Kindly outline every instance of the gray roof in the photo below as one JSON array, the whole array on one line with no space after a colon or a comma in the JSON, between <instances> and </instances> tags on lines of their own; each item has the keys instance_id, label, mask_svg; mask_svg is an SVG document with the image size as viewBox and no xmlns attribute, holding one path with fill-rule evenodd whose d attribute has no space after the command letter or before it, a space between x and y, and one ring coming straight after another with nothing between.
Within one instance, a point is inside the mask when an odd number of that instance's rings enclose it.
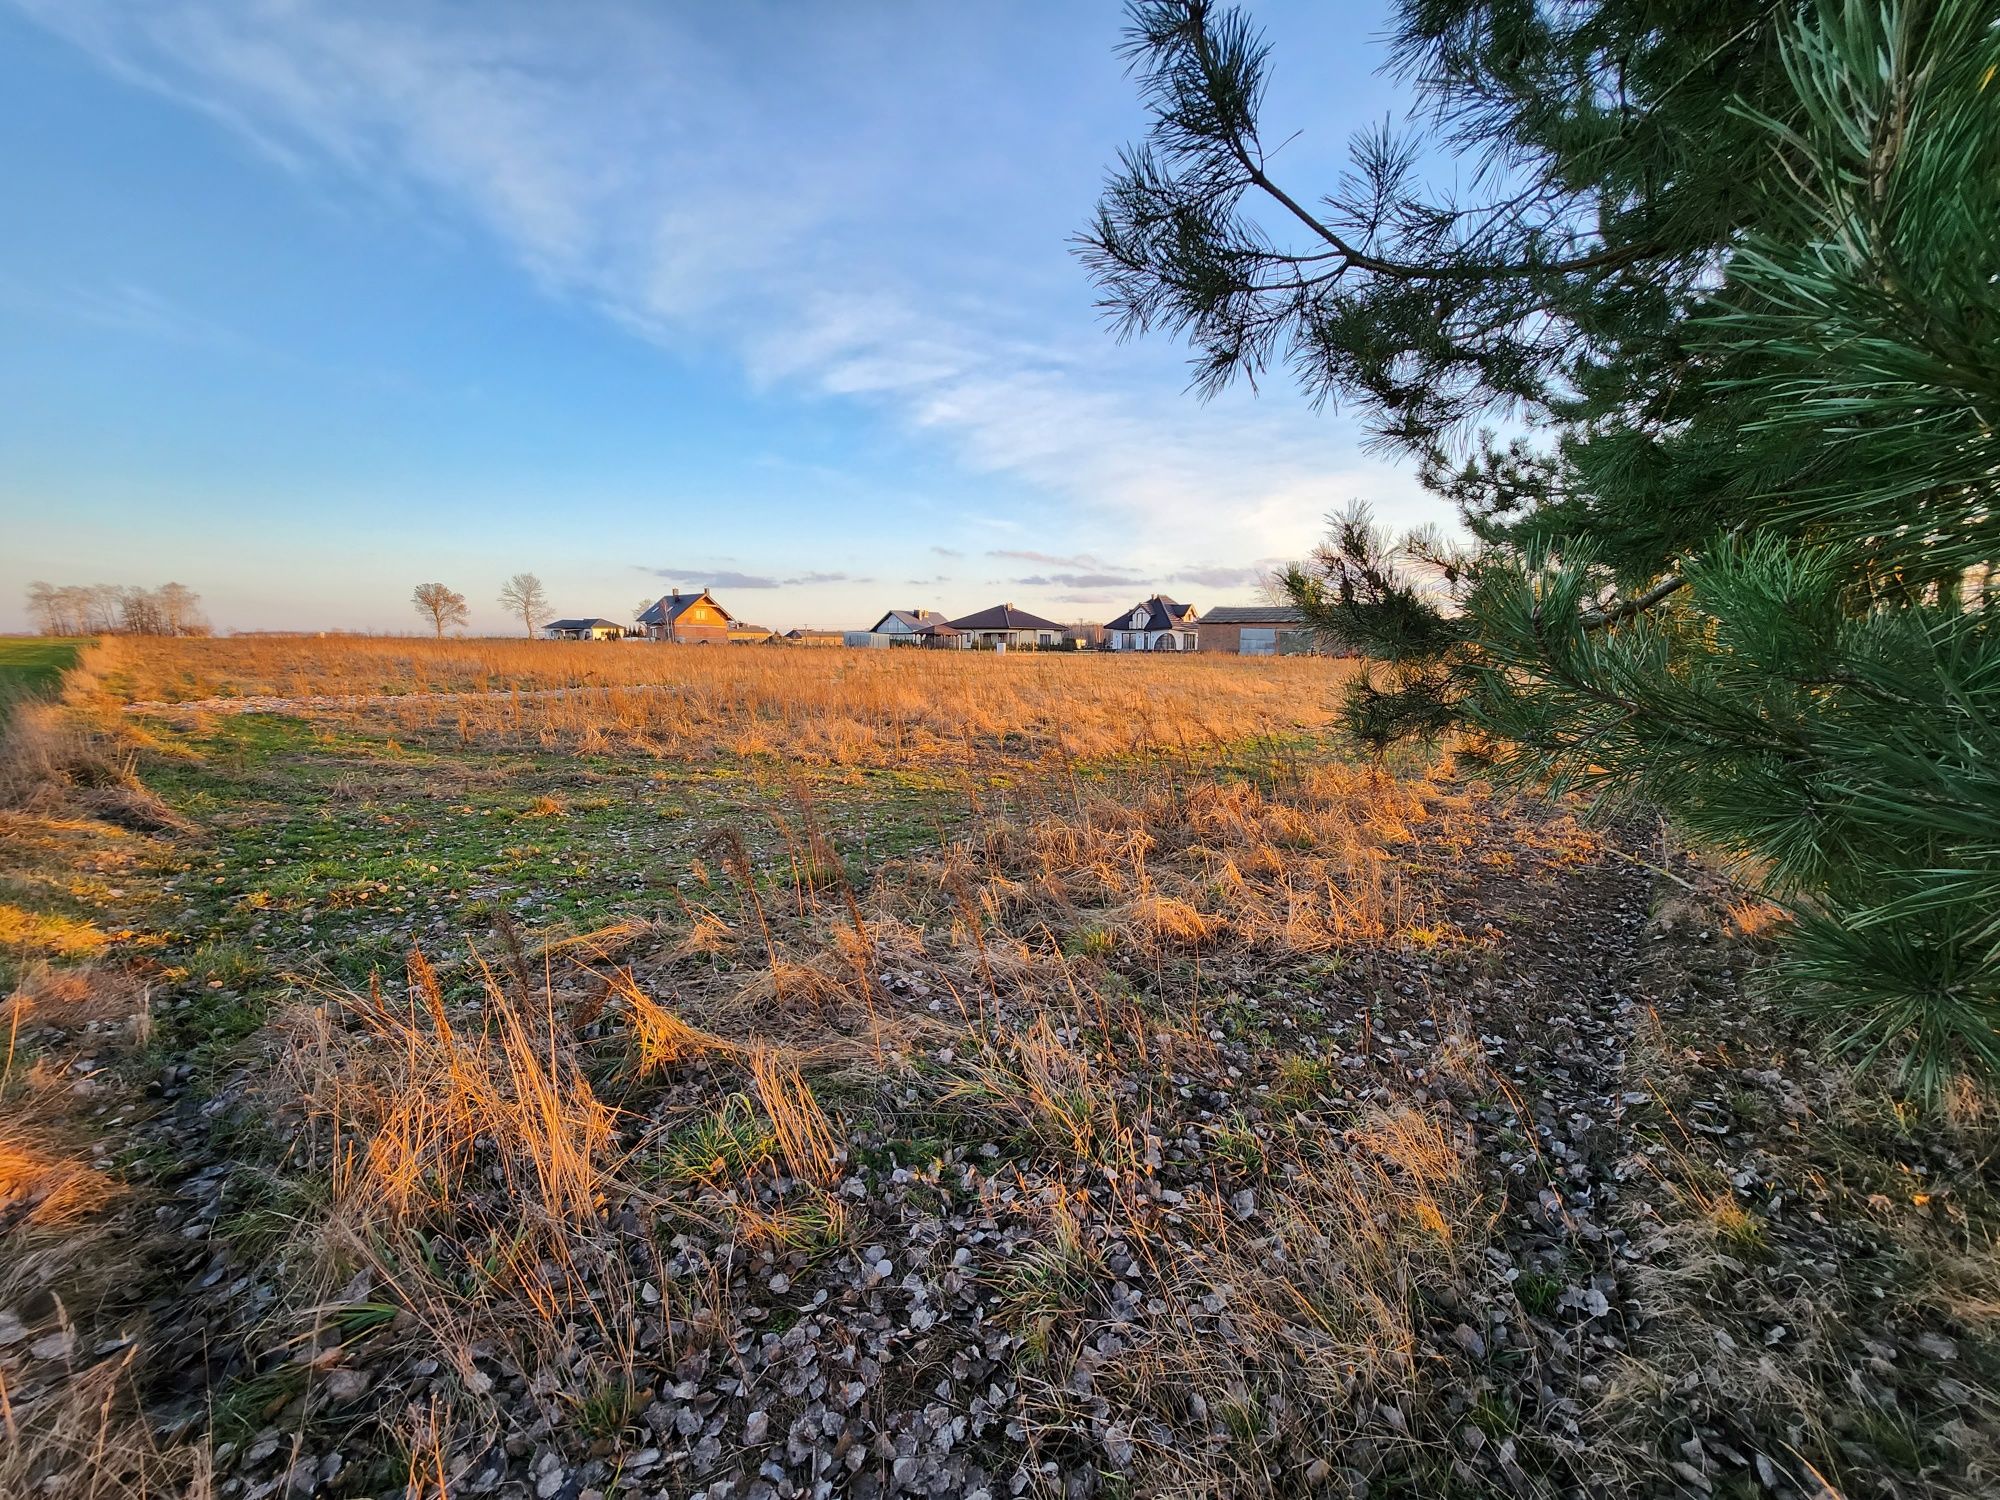
<instances>
[{"instance_id":1,"label":"gray roof","mask_svg":"<svg viewBox=\"0 0 2000 1500\"><path fill-rule=\"evenodd\" d=\"M931 623L943 621L945 617L939 611L927 609L905 610L895 610L891 609L876 622L875 629L879 631L881 626L892 620L901 621L910 631L916 631Z\"/></svg>"},{"instance_id":2,"label":"gray roof","mask_svg":"<svg viewBox=\"0 0 2000 1500\"><path fill-rule=\"evenodd\" d=\"M593 619L562 619L546 622L543 629L555 631L577 631L596 628L612 628L621 630L625 628L618 622L601 618Z\"/></svg>"},{"instance_id":3,"label":"gray roof","mask_svg":"<svg viewBox=\"0 0 2000 1500\"><path fill-rule=\"evenodd\" d=\"M707 588L694 593L663 596L638 616L638 622L643 625L663 625L672 623L686 609L699 600L704 600L721 613L726 621L733 621L734 617L709 594Z\"/></svg>"},{"instance_id":4,"label":"gray roof","mask_svg":"<svg viewBox=\"0 0 2000 1500\"><path fill-rule=\"evenodd\" d=\"M1169 629L1192 624L1193 608L1181 604L1163 595L1156 594L1114 620L1106 623L1103 628L1108 631L1122 631L1136 628L1149 631ZM1128 623L1133 612L1142 609L1147 612L1147 620L1143 626L1133 627Z\"/></svg>"},{"instance_id":5,"label":"gray roof","mask_svg":"<svg viewBox=\"0 0 2000 1500\"><path fill-rule=\"evenodd\" d=\"M1220 606L1212 608L1200 617L1200 624L1303 625L1304 621L1297 608L1291 605L1276 606Z\"/></svg>"},{"instance_id":6,"label":"gray roof","mask_svg":"<svg viewBox=\"0 0 2000 1500\"><path fill-rule=\"evenodd\" d=\"M953 629L964 631L1018 631L1025 630L1061 632L1065 627L1058 623L1019 609L1009 603L994 606L971 615L948 622Z\"/></svg>"}]
</instances>

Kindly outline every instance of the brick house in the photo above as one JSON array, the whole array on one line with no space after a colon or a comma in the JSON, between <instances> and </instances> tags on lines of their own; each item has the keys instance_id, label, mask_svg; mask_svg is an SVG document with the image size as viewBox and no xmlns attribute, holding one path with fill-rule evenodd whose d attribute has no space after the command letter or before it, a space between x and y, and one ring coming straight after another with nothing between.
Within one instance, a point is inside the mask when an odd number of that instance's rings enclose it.
<instances>
[{"instance_id":1,"label":"brick house","mask_svg":"<svg viewBox=\"0 0 2000 1500\"><path fill-rule=\"evenodd\" d=\"M1295 606L1219 606L1211 608L1198 622L1198 648L1201 652L1253 656L1312 654L1316 648L1314 639Z\"/></svg>"}]
</instances>

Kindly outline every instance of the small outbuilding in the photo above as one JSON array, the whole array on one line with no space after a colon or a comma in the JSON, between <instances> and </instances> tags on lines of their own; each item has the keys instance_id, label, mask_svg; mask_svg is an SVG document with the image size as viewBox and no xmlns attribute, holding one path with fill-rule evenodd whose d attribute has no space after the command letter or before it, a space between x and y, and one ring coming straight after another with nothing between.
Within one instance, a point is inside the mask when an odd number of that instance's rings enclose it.
<instances>
[{"instance_id":1,"label":"small outbuilding","mask_svg":"<svg viewBox=\"0 0 2000 1500\"><path fill-rule=\"evenodd\" d=\"M1199 649L1203 652L1257 656L1312 654L1316 649L1315 638L1295 606L1216 606L1200 618L1198 626Z\"/></svg>"}]
</instances>

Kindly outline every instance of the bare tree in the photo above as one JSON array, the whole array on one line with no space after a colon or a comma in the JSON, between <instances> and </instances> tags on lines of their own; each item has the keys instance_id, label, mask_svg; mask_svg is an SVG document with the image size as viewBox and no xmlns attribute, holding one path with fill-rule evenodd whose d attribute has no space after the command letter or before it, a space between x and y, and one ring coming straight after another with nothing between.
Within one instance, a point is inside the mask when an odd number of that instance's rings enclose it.
<instances>
[{"instance_id":1,"label":"bare tree","mask_svg":"<svg viewBox=\"0 0 2000 1500\"><path fill-rule=\"evenodd\" d=\"M417 612L432 623L437 637L441 639L448 626L463 626L470 617L465 597L441 583L431 582L418 585L413 592L412 601Z\"/></svg>"},{"instance_id":2,"label":"bare tree","mask_svg":"<svg viewBox=\"0 0 2000 1500\"><path fill-rule=\"evenodd\" d=\"M119 631L128 635L160 635L167 634L156 594L144 588L132 587L122 590L119 605Z\"/></svg>"},{"instance_id":3,"label":"bare tree","mask_svg":"<svg viewBox=\"0 0 2000 1500\"><path fill-rule=\"evenodd\" d=\"M199 611L199 596L179 583L169 583L155 590L102 584L53 586L40 580L28 585L27 607L40 633L53 636L78 636L115 633L143 635L205 635L210 627Z\"/></svg>"},{"instance_id":4,"label":"bare tree","mask_svg":"<svg viewBox=\"0 0 2000 1500\"><path fill-rule=\"evenodd\" d=\"M170 581L154 592L155 604L166 633L177 636L207 635L210 627L200 608L200 596L186 586Z\"/></svg>"},{"instance_id":5,"label":"bare tree","mask_svg":"<svg viewBox=\"0 0 2000 1500\"><path fill-rule=\"evenodd\" d=\"M119 631L122 617L124 589L118 585L100 584L76 587L75 593L78 603L81 634L109 634Z\"/></svg>"},{"instance_id":6,"label":"bare tree","mask_svg":"<svg viewBox=\"0 0 2000 1500\"><path fill-rule=\"evenodd\" d=\"M527 636L532 637L536 629L549 618L551 613L546 593L540 579L532 573L524 572L513 575L503 586L498 597L499 603L511 613L523 620Z\"/></svg>"},{"instance_id":7,"label":"bare tree","mask_svg":"<svg viewBox=\"0 0 2000 1500\"><path fill-rule=\"evenodd\" d=\"M37 579L29 584L27 592L27 609L38 631L45 636L60 636L68 634L69 614L63 590Z\"/></svg>"}]
</instances>

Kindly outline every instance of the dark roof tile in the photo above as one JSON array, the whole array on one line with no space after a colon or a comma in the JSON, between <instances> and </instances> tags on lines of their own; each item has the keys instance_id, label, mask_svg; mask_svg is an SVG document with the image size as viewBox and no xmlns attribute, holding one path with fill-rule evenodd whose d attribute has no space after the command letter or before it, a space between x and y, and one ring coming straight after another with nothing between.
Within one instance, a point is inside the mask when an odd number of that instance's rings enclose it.
<instances>
[{"instance_id":1,"label":"dark roof tile","mask_svg":"<svg viewBox=\"0 0 2000 1500\"><path fill-rule=\"evenodd\" d=\"M1200 624L1303 625L1303 620L1296 606L1285 605L1281 606L1216 606L1200 617Z\"/></svg>"},{"instance_id":2,"label":"dark roof tile","mask_svg":"<svg viewBox=\"0 0 2000 1500\"><path fill-rule=\"evenodd\" d=\"M638 622L643 625L662 625L671 623L697 601L705 601L723 615L725 621L733 621L734 617L704 588L693 594L663 596L639 615Z\"/></svg>"},{"instance_id":3,"label":"dark roof tile","mask_svg":"<svg viewBox=\"0 0 2000 1500\"><path fill-rule=\"evenodd\" d=\"M1011 604L1001 604L949 622L954 629L962 631L1046 631L1060 632L1064 627L1060 624L1017 608Z\"/></svg>"},{"instance_id":4,"label":"dark roof tile","mask_svg":"<svg viewBox=\"0 0 2000 1500\"><path fill-rule=\"evenodd\" d=\"M1191 624L1192 608L1157 593L1101 628L1110 631L1124 631L1138 629L1149 631L1165 630ZM1147 614L1146 624L1136 627L1129 623L1133 613L1143 609Z\"/></svg>"}]
</instances>

